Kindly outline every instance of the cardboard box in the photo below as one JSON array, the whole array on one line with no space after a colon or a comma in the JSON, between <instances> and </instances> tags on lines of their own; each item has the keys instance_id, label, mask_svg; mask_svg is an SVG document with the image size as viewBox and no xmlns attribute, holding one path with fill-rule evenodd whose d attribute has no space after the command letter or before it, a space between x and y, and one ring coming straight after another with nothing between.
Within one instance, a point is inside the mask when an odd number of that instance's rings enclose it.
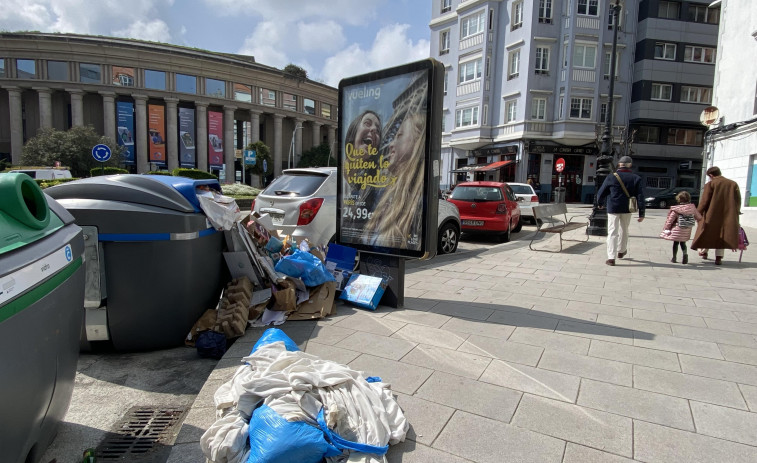
<instances>
[{"instance_id":1,"label":"cardboard box","mask_svg":"<svg viewBox=\"0 0 757 463\"><path fill-rule=\"evenodd\" d=\"M322 318L335 313L335 282L327 282L311 289L309 299L298 306L296 311L292 313L288 316L287 320L306 320Z\"/></svg>"},{"instance_id":2,"label":"cardboard box","mask_svg":"<svg viewBox=\"0 0 757 463\"><path fill-rule=\"evenodd\" d=\"M383 278L366 275L357 274L353 274L341 294L340 299L348 301L360 307L372 310L376 310L386 288L386 284Z\"/></svg>"},{"instance_id":3,"label":"cardboard box","mask_svg":"<svg viewBox=\"0 0 757 463\"><path fill-rule=\"evenodd\" d=\"M352 276L356 258L357 250L346 246L342 246L334 243L329 245L325 263L326 269L330 271L336 280L336 291L343 291L347 283Z\"/></svg>"}]
</instances>

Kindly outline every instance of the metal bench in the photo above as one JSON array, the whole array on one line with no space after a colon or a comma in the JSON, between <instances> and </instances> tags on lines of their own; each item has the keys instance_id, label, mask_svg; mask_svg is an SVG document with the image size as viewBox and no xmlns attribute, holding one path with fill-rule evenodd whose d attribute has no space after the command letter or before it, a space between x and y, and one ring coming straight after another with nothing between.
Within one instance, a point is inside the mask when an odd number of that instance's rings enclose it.
<instances>
[{"instance_id":1,"label":"metal bench","mask_svg":"<svg viewBox=\"0 0 757 463\"><path fill-rule=\"evenodd\" d=\"M588 222L572 222L574 217L567 219L567 207L565 203L551 203L549 204L534 206L533 209L534 218L537 224L537 229L533 236L528 248L534 251L553 252L560 252L563 248L562 244L563 240L562 236L563 232L588 227ZM555 233L559 234L560 240L560 247L559 251L551 251L544 249L534 249L532 245L539 233ZM564 239L566 241L587 242L589 238L588 233L585 240ZM561 214L563 218L558 218Z\"/></svg>"}]
</instances>

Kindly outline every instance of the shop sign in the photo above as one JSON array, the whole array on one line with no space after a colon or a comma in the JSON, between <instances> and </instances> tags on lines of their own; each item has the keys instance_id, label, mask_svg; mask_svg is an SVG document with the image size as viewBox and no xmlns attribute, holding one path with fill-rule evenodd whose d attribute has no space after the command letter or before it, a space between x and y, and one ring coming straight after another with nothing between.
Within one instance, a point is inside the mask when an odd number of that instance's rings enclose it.
<instances>
[{"instance_id":1,"label":"shop sign","mask_svg":"<svg viewBox=\"0 0 757 463\"><path fill-rule=\"evenodd\" d=\"M536 154L547 154L570 155L598 155L599 153L598 149L594 146L577 146L555 145L551 145L536 143L529 143L529 153Z\"/></svg>"}]
</instances>

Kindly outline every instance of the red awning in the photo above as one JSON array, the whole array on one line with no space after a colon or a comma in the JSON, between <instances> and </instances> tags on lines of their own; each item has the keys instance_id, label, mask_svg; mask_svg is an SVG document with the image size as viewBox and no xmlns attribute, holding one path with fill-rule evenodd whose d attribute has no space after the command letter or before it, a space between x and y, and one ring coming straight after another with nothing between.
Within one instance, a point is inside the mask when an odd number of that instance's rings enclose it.
<instances>
[{"instance_id":1,"label":"red awning","mask_svg":"<svg viewBox=\"0 0 757 463\"><path fill-rule=\"evenodd\" d=\"M485 166L479 167L474 170L478 171L488 171L495 170L513 163L516 161L510 160L506 160L504 161L498 161Z\"/></svg>"}]
</instances>

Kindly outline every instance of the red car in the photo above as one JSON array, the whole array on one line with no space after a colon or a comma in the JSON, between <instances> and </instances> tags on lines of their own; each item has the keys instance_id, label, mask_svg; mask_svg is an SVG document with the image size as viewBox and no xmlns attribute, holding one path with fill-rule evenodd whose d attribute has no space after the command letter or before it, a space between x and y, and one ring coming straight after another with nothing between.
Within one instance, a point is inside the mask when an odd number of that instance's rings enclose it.
<instances>
[{"instance_id":1,"label":"red car","mask_svg":"<svg viewBox=\"0 0 757 463\"><path fill-rule=\"evenodd\" d=\"M506 183L485 181L459 183L454 189L448 200L456 205L459 211L463 232L492 233L498 234L503 242L509 241L511 232L518 232L522 229L521 214L517 200L513 191Z\"/></svg>"}]
</instances>

